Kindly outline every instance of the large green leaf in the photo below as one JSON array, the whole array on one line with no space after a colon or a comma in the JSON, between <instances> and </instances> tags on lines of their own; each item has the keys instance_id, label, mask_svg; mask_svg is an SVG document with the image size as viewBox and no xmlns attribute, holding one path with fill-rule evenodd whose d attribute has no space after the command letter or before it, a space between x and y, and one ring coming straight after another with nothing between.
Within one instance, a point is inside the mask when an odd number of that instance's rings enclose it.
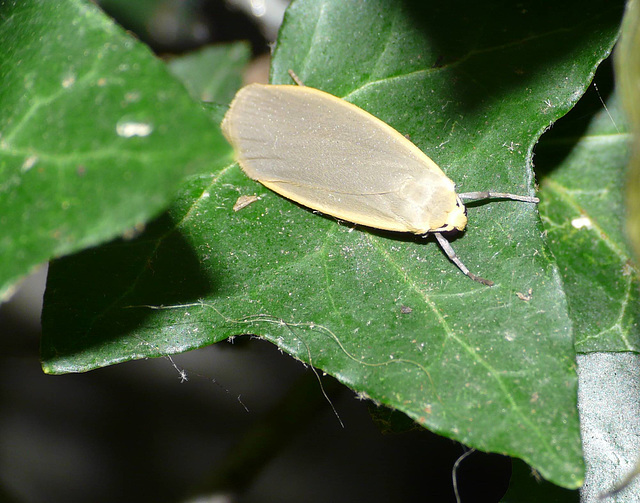
<instances>
[{"instance_id":1,"label":"large green leaf","mask_svg":"<svg viewBox=\"0 0 640 503\"><path fill-rule=\"evenodd\" d=\"M273 342L288 353L330 373L362 395L400 410L426 427L480 449L506 453L526 460L553 482L568 487L580 486L583 474L577 413L575 364L570 321L559 276L542 238L543 228L532 205L504 201L471 207L469 230L453 244L471 270L496 282L491 288L472 282L451 265L432 240L359 228L321 217L276 195L244 176L234 164L217 173L190 180L171 210L134 241L120 241L52 264L45 302L43 364L47 373L82 371L134 358L164 355L210 344L236 334L253 333ZM575 103L615 40L621 11L620 3L592 9L577 1L545 7L498 2L488 5L429 6L385 0L359 2L299 0L289 8L274 55L272 81L290 83L287 70L294 69L306 84L322 88L369 110L405 134L433 158L464 191L488 189L526 193L533 187L530 153L539 135ZM239 195L255 195L262 199L238 212L231 210Z\"/></svg>"},{"instance_id":2,"label":"large green leaf","mask_svg":"<svg viewBox=\"0 0 640 503\"><path fill-rule=\"evenodd\" d=\"M557 128L548 140L541 143L538 159L545 163L554 158L563 158L557 168L549 175L542 178L540 209L547 232L549 244L557 260L564 284L574 326L576 350L580 352L640 350L640 277L624 235L624 200L625 170L629 154L629 134L617 98L613 98L606 109L598 102L600 110L583 132L577 132L575 127Z\"/></svg>"},{"instance_id":3,"label":"large green leaf","mask_svg":"<svg viewBox=\"0 0 640 503\"><path fill-rule=\"evenodd\" d=\"M44 0L19 0L0 3L0 109L0 229L0 299L7 296L15 282L41 262L111 239L131 229L139 229L148 219L167 207L177 185L185 174L214 170L222 164L229 150L216 125L148 49L115 25L90 2L75 0L56 2Z\"/></svg>"}]
</instances>

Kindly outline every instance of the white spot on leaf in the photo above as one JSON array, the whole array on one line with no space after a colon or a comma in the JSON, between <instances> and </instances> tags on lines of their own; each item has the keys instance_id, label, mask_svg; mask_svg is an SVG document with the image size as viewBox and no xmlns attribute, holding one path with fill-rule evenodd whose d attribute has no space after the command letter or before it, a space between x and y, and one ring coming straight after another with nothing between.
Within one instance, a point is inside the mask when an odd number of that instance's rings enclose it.
<instances>
[{"instance_id":1,"label":"white spot on leaf","mask_svg":"<svg viewBox=\"0 0 640 503\"><path fill-rule=\"evenodd\" d=\"M25 159L21 167L21 172L26 172L32 168L36 163L38 159L38 157L34 155L29 157Z\"/></svg>"},{"instance_id":2,"label":"white spot on leaf","mask_svg":"<svg viewBox=\"0 0 640 503\"><path fill-rule=\"evenodd\" d=\"M76 79L75 75L70 75L66 77L65 77L62 82L62 87L66 89L66 88L70 88L75 83Z\"/></svg>"},{"instance_id":3,"label":"white spot on leaf","mask_svg":"<svg viewBox=\"0 0 640 503\"><path fill-rule=\"evenodd\" d=\"M591 229L593 226L591 221L588 217L584 216L583 217L579 217L572 220L571 223L572 226L577 229L583 229L581 228Z\"/></svg>"},{"instance_id":4,"label":"white spot on leaf","mask_svg":"<svg viewBox=\"0 0 640 503\"><path fill-rule=\"evenodd\" d=\"M136 136L141 137L145 137L151 134L153 130L153 125L146 123L125 121L127 122L119 122L116 127L116 131L119 136L126 138L130 138Z\"/></svg>"}]
</instances>

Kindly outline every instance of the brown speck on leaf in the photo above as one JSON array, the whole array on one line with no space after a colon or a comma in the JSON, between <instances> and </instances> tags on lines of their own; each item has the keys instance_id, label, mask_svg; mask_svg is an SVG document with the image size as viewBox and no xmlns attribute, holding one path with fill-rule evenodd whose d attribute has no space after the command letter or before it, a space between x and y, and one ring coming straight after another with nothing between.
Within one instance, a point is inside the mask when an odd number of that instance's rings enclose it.
<instances>
[{"instance_id":1,"label":"brown speck on leaf","mask_svg":"<svg viewBox=\"0 0 640 503\"><path fill-rule=\"evenodd\" d=\"M408 314L412 312L414 310L410 307L402 305L401 308L401 313L404 314Z\"/></svg>"},{"instance_id":2,"label":"brown speck on leaf","mask_svg":"<svg viewBox=\"0 0 640 503\"><path fill-rule=\"evenodd\" d=\"M146 227L144 223L136 223L133 227L128 229L123 232L122 237L125 240L131 240L139 236L144 231Z\"/></svg>"},{"instance_id":3,"label":"brown speck on leaf","mask_svg":"<svg viewBox=\"0 0 640 503\"><path fill-rule=\"evenodd\" d=\"M532 289L530 288L527 293L524 294L520 292L516 292L517 297L521 300L526 301L530 301L532 297Z\"/></svg>"},{"instance_id":4,"label":"brown speck on leaf","mask_svg":"<svg viewBox=\"0 0 640 503\"><path fill-rule=\"evenodd\" d=\"M260 199L257 195L241 195L236 201L233 207L233 211L235 212L239 211Z\"/></svg>"}]
</instances>

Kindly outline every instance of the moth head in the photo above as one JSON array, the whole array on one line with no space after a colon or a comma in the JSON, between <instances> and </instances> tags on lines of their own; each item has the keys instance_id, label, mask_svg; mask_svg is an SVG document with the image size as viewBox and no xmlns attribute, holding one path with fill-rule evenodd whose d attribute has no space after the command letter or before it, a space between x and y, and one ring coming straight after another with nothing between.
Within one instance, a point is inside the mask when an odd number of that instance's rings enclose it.
<instances>
[{"instance_id":1,"label":"moth head","mask_svg":"<svg viewBox=\"0 0 640 503\"><path fill-rule=\"evenodd\" d=\"M456 194L456 200L455 205L448 213L446 219L445 224L438 228L431 231L432 232L447 232L455 230L459 231L463 231L467 224L467 215L466 208L459 197Z\"/></svg>"}]
</instances>

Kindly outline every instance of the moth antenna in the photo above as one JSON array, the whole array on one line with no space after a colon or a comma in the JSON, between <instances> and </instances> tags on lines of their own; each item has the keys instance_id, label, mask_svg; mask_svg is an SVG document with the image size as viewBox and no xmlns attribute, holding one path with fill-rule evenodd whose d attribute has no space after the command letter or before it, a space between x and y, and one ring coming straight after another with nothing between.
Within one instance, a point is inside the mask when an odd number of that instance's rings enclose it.
<instances>
[{"instance_id":1,"label":"moth antenna","mask_svg":"<svg viewBox=\"0 0 640 503\"><path fill-rule=\"evenodd\" d=\"M451 246L449 242L442 234L438 232L433 232L440 246L450 260L466 275L473 280L488 286L492 286L495 284L490 280L488 280L475 275L469 271L467 267L462 263Z\"/></svg>"},{"instance_id":2,"label":"moth antenna","mask_svg":"<svg viewBox=\"0 0 640 503\"><path fill-rule=\"evenodd\" d=\"M535 203L539 203L539 198L532 196L523 196L514 194L488 191L481 191L477 192L470 192L457 194L462 201L474 201L492 198L499 199L509 199L524 202Z\"/></svg>"}]
</instances>

